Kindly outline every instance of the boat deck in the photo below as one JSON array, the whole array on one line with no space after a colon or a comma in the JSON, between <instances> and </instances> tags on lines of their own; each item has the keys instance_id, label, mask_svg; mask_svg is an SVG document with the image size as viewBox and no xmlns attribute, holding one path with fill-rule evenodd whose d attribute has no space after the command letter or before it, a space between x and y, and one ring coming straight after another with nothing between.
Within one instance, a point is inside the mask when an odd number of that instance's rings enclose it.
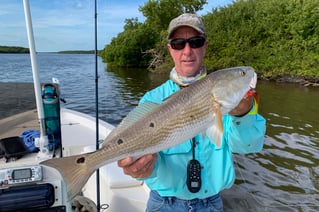
<instances>
[{"instance_id":1,"label":"boat deck","mask_svg":"<svg viewBox=\"0 0 319 212\"><path fill-rule=\"evenodd\" d=\"M39 129L39 125L37 115L37 111L35 110L31 110L26 112L25 112L5 118L0 120L0 139L13 136L20 136L22 132L26 130L27 129Z\"/></svg>"},{"instance_id":2,"label":"boat deck","mask_svg":"<svg viewBox=\"0 0 319 212\"><path fill-rule=\"evenodd\" d=\"M1 89L0 98L0 139L16 136L20 136L25 130L30 129L39 129L38 115L35 106L34 88L32 83L0 83L0 91ZM0 158L0 167L2 168L11 164L14 165L14 163L6 163L4 158ZM27 159L27 156L23 157Z\"/></svg>"},{"instance_id":3,"label":"boat deck","mask_svg":"<svg viewBox=\"0 0 319 212\"><path fill-rule=\"evenodd\" d=\"M34 94L34 88L32 83L0 83L0 91L1 89L0 98L0 139L13 136L19 136L24 130L29 129L39 129L39 125L38 123L35 99Z\"/></svg>"}]
</instances>

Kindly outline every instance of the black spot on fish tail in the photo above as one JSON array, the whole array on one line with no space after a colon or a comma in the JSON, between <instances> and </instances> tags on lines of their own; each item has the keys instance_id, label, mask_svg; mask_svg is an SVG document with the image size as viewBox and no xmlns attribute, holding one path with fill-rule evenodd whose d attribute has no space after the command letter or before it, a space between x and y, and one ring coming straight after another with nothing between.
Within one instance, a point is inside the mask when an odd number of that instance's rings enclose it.
<instances>
[{"instance_id":1,"label":"black spot on fish tail","mask_svg":"<svg viewBox=\"0 0 319 212\"><path fill-rule=\"evenodd\" d=\"M154 128L153 127L155 126L153 122L151 122L149 126L150 127Z\"/></svg>"},{"instance_id":2,"label":"black spot on fish tail","mask_svg":"<svg viewBox=\"0 0 319 212\"><path fill-rule=\"evenodd\" d=\"M85 163L85 157L82 157L78 158L76 162L78 163L76 164L81 164Z\"/></svg>"},{"instance_id":3,"label":"black spot on fish tail","mask_svg":"<svg viewBox=\"0 0 319 212\"><path fill-rule=\"evenodd\" d=\"M124 140L120 139L118 140L117 141L118 146L119 145L123 143L123 141Z\"/></svg>"}]
</instances>

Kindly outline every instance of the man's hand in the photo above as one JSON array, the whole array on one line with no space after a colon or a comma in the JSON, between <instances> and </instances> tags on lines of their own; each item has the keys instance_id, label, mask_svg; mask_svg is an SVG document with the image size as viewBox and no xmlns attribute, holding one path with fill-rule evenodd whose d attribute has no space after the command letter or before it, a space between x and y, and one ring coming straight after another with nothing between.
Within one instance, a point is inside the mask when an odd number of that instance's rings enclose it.
<instances>
[{"instance_id":1,"label":"man's hand","mask_svg":"<svg viewBox=\"0 0 319 212\"><path fill-rule=\"evenodd\" d=\"M253 105L254 94L255 90L251 89L253 90L248 91L248 92L245 96L235 108L229 112L230 115L237 116L242 116L247 114L251 109Z\"/></svg>"},{"instance_id":2,"label":"man's hand","mask_svg":"<svg viewBox=\"0 0 319 212\"><path fill-rule=\"evenodd\" d=\"M252 79L250 83L250 88L251 88L240 102L233 110L228 113L231 115L238 116L242 116L247 114L251 109L253 105L253 101L254 97L258 98L258 95L255 89L256 88L257 80L257 73L256 75L255 71ZM258 103L258 100L257 101Z\"/></svg>"},{"instance_id":3,"label":"man's hand","mask_svg":"<svg viewBox=\"0 0 319 212\"><path fill-rule=\"evenodd\" d=\"M118 166L122 168L123 168L123 170L124 174L129 175L134 178L145 178L151 175L154 167L154 165L157 159L157 153L153 154L144 155L136 160L135 161L132 157L128 157L118 161Z\"/></svg>"}]
</instances>

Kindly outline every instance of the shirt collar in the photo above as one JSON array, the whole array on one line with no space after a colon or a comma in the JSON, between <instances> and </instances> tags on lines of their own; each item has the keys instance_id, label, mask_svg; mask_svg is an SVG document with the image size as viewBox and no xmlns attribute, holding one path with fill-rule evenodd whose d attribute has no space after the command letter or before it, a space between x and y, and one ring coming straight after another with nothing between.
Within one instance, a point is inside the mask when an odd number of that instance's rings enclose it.
<instances>
[{"instance_id":1,"label":"shirt collar","mask_svg":"<svg viewBox=\"0 0 319 212\"><path fill-rule=\"evenodd\" d=\"M180 86L185 87L191 84L196 81L201 79L205 77L207 74L205 66L202 66L201 70L200 71L196 76L192 77L184 77L179 75L176 70L175 67L171 70L170 75L170 79L176 83Z\"/></svg>"}]
</instances>

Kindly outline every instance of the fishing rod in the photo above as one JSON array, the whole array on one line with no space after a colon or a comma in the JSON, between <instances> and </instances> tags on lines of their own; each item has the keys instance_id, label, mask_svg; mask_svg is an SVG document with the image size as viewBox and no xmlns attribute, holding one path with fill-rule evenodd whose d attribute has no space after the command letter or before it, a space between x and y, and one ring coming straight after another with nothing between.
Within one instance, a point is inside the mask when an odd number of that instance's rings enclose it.
<instances>
[{"instance_id":1,"label":"fishing rod","mask_svg":"<svg viewBox=\"0 0 319 212\"><path fill-rule=\"evenodd\" d=\"M95 39L94 37L95 43L95 88L95 93L96 121L96 150L100 149L99 148L99 109L98 96L99 98L98 91L98 58L97 39L97 0L95 0L94 5L94 17L95 35ZM97 205L97 211L99 212L100 210L100 173L98 168L96 171L96 192L97 197L96 201Z\"/></svg>"}]
</instances>

